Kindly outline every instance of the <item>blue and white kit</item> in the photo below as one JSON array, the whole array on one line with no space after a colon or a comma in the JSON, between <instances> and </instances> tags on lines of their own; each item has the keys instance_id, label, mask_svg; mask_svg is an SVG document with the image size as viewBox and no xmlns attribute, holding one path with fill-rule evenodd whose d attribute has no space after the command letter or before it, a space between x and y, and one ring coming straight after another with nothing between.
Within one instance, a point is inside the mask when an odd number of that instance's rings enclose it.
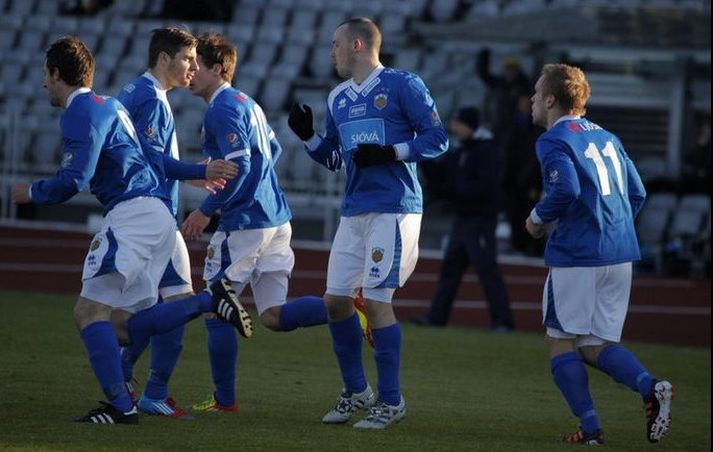
<instances>
[{"instance_id":1,"label":"blue and white kit","mask_svg":"<svg viewBox=\"0 0 713 452\"><path fill-rule=\"evenodd\" d=\"M340 223L330 256L328 272L327 293L340 296L353 296L360 287L364 289L364 297L389 303L394 290L404 283L413 270L418 256L418 242L422 209L422 192L417 176L417 162L438 157L448 149L448 137L443 127L434 102L422 80L414 74L378 65L361 84L356 84L352 78L340 84L329 93L325 137L316 135L306 143L310 157L332 171L344 169L346 173L346 183ZM398 160L389 163L362 168L356 167L350 158L359 143L372 143L395 146Z\"/></svg>"},{"instance_id":2,"label":"blue and white kit","mask_svg":"<svg viewBox=\"0 0 713 452\"><path fill-rule=\"evenodd\" d=\"M175 239L175 225L169 209L170 202L159 179L145 155L128 113L117 99L97 95L88 88L80 88L68 96L67 106L60 119L64 148L61 165L54 177L33 183L30 192L33 202L40 204L61 203L88 187L104 207L105 221L101 231L92 240L84 265L82 296L104 304L134 312L156 303L159 279L167 264ZM119 216L118 211L127 212ZM146 230L149 223L151 231Z\"/></svg>"},{"instance_id":3,"label":"blue and white kit","mask_svg":"<svg viewBox=\"0 0 713 452\"><path fill-rule=\"evenodd\" d=\"M575 116L564 116L539 138L536 145L536 151L541 167L545 196L533 209L531 216L536 223L554 223L555 227L548 239L545 254L545 262L551 268L543 294L544 324L553 335L562 332L573 337L590 334L602 339L618 342L626 313L631 283L631 262L640 259L638 243L633 222L647 195L638 173L619 140L616 136L588 120Z\"/></svg>"}]
</instances>

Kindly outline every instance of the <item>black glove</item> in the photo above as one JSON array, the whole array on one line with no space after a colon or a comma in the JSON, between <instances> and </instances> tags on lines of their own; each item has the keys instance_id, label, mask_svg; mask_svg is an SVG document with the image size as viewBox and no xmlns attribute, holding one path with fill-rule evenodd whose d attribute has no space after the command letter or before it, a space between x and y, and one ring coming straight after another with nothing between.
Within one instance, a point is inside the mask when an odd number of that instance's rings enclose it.
<instances>
[{"instance_id":1,"label":"black glove","mask_svg":"<svg viewBox=\"0 0 713 452\"><path fill-rule=\"evenodd\" d=\"M313 117L311 109L308 105L304 104L301 106L295 102L290 110L288 120L288 125L297 136L303 141L307 141L314 135L313 122Z\"/></svg>"},{"instance_id":2,"label":"black glove","mask_svg":"<svg viewBox=\"0 0 713 452\"><path fill-rule=\"evenodd\" d=\"M387 163L396 160L396 150L393 145L385 146L377 144L358 144L357 148L352 155L352 160L357 167L362 168Z\"/></svg>"}]
</instances>

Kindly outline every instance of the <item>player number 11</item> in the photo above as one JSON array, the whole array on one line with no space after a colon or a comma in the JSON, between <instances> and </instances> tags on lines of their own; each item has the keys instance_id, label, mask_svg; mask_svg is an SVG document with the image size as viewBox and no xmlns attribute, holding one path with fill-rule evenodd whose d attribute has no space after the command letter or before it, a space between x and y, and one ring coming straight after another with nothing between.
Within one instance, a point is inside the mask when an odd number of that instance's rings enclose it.
<instances>
[{"instance_id":1,"label":"player number 11","mask_svg":"<svg viewBox=\"0 0 713 452\"><path fill-rule=\"evenodd\" d=\"M609 172L602 156L608 157L612 163L616 177L616 183L621 194L624 193L621 164L616 150L611 142L607 142L601 153L594 144L590 142L584 153L585 157L593 160L596 168L600 185L600 189L603 196L611 195L611 188Z\"/></svg>"}]
</instances>

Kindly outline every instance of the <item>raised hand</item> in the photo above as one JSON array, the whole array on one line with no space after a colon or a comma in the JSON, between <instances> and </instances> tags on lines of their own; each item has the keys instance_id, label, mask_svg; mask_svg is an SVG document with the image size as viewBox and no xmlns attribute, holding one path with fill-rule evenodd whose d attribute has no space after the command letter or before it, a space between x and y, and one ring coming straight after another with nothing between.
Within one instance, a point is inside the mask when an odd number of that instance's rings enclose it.
<instances>
[{"instance_id":1,"label":"raised hand","mask_svg":"<svg viewBox=\"0 0 713 452\"><path fill-rule=\"evenodd\" d=\"M288 125L297 136L303 141L309 140L314 134L312 109L308 105L304 104L300 105L296 103L290 109L288 120Z\"/></svg>"}]
</instances>

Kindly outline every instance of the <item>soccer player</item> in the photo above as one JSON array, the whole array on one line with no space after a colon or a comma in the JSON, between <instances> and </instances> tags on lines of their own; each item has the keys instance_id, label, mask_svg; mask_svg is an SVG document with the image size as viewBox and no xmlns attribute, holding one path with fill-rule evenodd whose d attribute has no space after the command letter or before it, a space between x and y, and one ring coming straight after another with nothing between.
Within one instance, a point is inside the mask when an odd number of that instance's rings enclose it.
<instances>
[{"instance_id":1,"label":"soccer player","mask_svg":"<svg viewBox=\"0 0 713 452\"><path fill-rule=\"evenodd\" d=\"M173 159L179 158L174 117L166 93L173 88L187 88L197 70L195 49L196 39L188 31L178 28L162 28L153 30L148 53L148 70L123 88L117 98L129 112L143 147L154 151L155 168L171 199L171 207L174 218L178 212L178 185L177 180L166 177L166 173L178 174L179 178L203 179L205 165L183 165ZM149 414L188 419L190 415L177 406L173 398L168 396L168 382L182 350L183 325L175 330L151 339L151 360L149 376L145 389L137 403L140 410ZM193 295L189 257L184 239L176 227L176 246L159 285L159 293L163 301L167 303ZM122 349L122 362L126 384L133 388L133 368L147 344L136 343ZM234 163L217 160L209 163L209 170L216 166L222 168L226 177L233 178L237 173L237 167ZM224 181L207 186L210 191L221 187ZM202 186L208 181L197 181Z\"/></svg>"},{"instance_id":2,"label":"soccer player","mask_svg":"<svg viewBox=\"0 0 713 452\"><path fill-rule=\"evenodd\" d=\"M640 258L633 220L644 202L646 194L639 175L617 136L582 117L591 89L581 69L563 64L547 64L543 68L531 99L533 123L548 129L536 142L536 154L541 166L545 197L535 205L526 221L526 229L535 238L543 237L548 224L553 228L546 245L545 262L550 267L543 294L543 319L550 351L550 365L553 378L573 413L580 419L580 429L563 439L568 443L603 444L599 421L588 387L588 377L584 362L640 394L645 404L647 440L657 442L667 434L670 426L670 412L673 390L671 383L654 378L628 349L619 344L628 306L632 277L632 262Z\"/></svg>"},{"instance_id":3,"label":"soccer player","mask_svg":"<svg viewBox=\"0 0 713 452\"><path fill-rule=\"evenodd\" d=\"M290 112L288 124L305 143L310 157L332 171L346 169L346 185L340 221L330 253L325 299L329 316L329 326L344 386L335 407L323 417L323 423L346 423L359 408L370 408L366 417L353 426L359 428L382 429L404 417L407 408L399 386L401 332L391 302L395 289L403 285L414 269L417 260L422 206L422 191L417 179L416 162L437 157L448 150L448 138L428 90L421 79L414 74L385 67L380 63L379 55L382 38L378 26L369 18L352 18L341 24L334 33L331 54L337 73L346 80L331 91L327 100L326 136L315 135L311 110L308 106L294 105ZM378 400L365 378L361 356L362 333L352 300L362 288L375 349L374 354L378 376Z\"/></svg>"},{"instance_id":4,"label":"soccer player","mask_svg":"<svg viewBox=\"0 0 713 452\"><path fill-rule=\"evenodd\" d=\"M87 351L93 371L108 401L76 421L92 423L138 423L137 411L124 383L118 345L148 341L151 336L171 331L205 312L215 312L239 329L245 327L235 293L225 280L216 281L209 291L168 304L156 304L159 281L175 247L175 221L171 215L169 198L139 142L136 132L127 112L115 98L96 95L91 89L95 67L94 59L84 44L76 37L64 37L54 42L46 52L43 83L51 104L65 109L60 120L64 151L60 168L53 177L30 184L22 183L12 185L11 196L14 203L54 204L64 202L88 186L104 208L105 221L101 231L94 236L84 263L82 291L74 308L74 318Z\"/></svg>"},{"instance_id":5,"label":"soccer player","mask_svg":"<svg viewBox=\"0 0 713 452\"><path fill-rule=\"evenodd\" d=\"M188 216L181 230L187 238L195 238L206 228L213 213L219 208L221 213L219 225L208 246L203 277L208 284L224 277L231 281L238 295L250 283L261 323L272 331L291 331L298 327L326 324L327 315L323 300L317 297L303 297L286 303L289 276L294 264L294 255L290 246L291 234L291 213L273 167L282 150L260 106L246 94L230 86L237 62L237 48L220 35L204 34L198 38L197 50L199 70L191 83L192 93L208 102L203 128L203 152L212 159L222 158L237 163L239 170L236 178L228 182L221 192L208 196L200 206ZM206 401L193 407L199 411L236 412L235 380L238 346L234 330L224 319L206 318L208 333L208 346L215 391Z\"/></svg>"}]
</instances>

